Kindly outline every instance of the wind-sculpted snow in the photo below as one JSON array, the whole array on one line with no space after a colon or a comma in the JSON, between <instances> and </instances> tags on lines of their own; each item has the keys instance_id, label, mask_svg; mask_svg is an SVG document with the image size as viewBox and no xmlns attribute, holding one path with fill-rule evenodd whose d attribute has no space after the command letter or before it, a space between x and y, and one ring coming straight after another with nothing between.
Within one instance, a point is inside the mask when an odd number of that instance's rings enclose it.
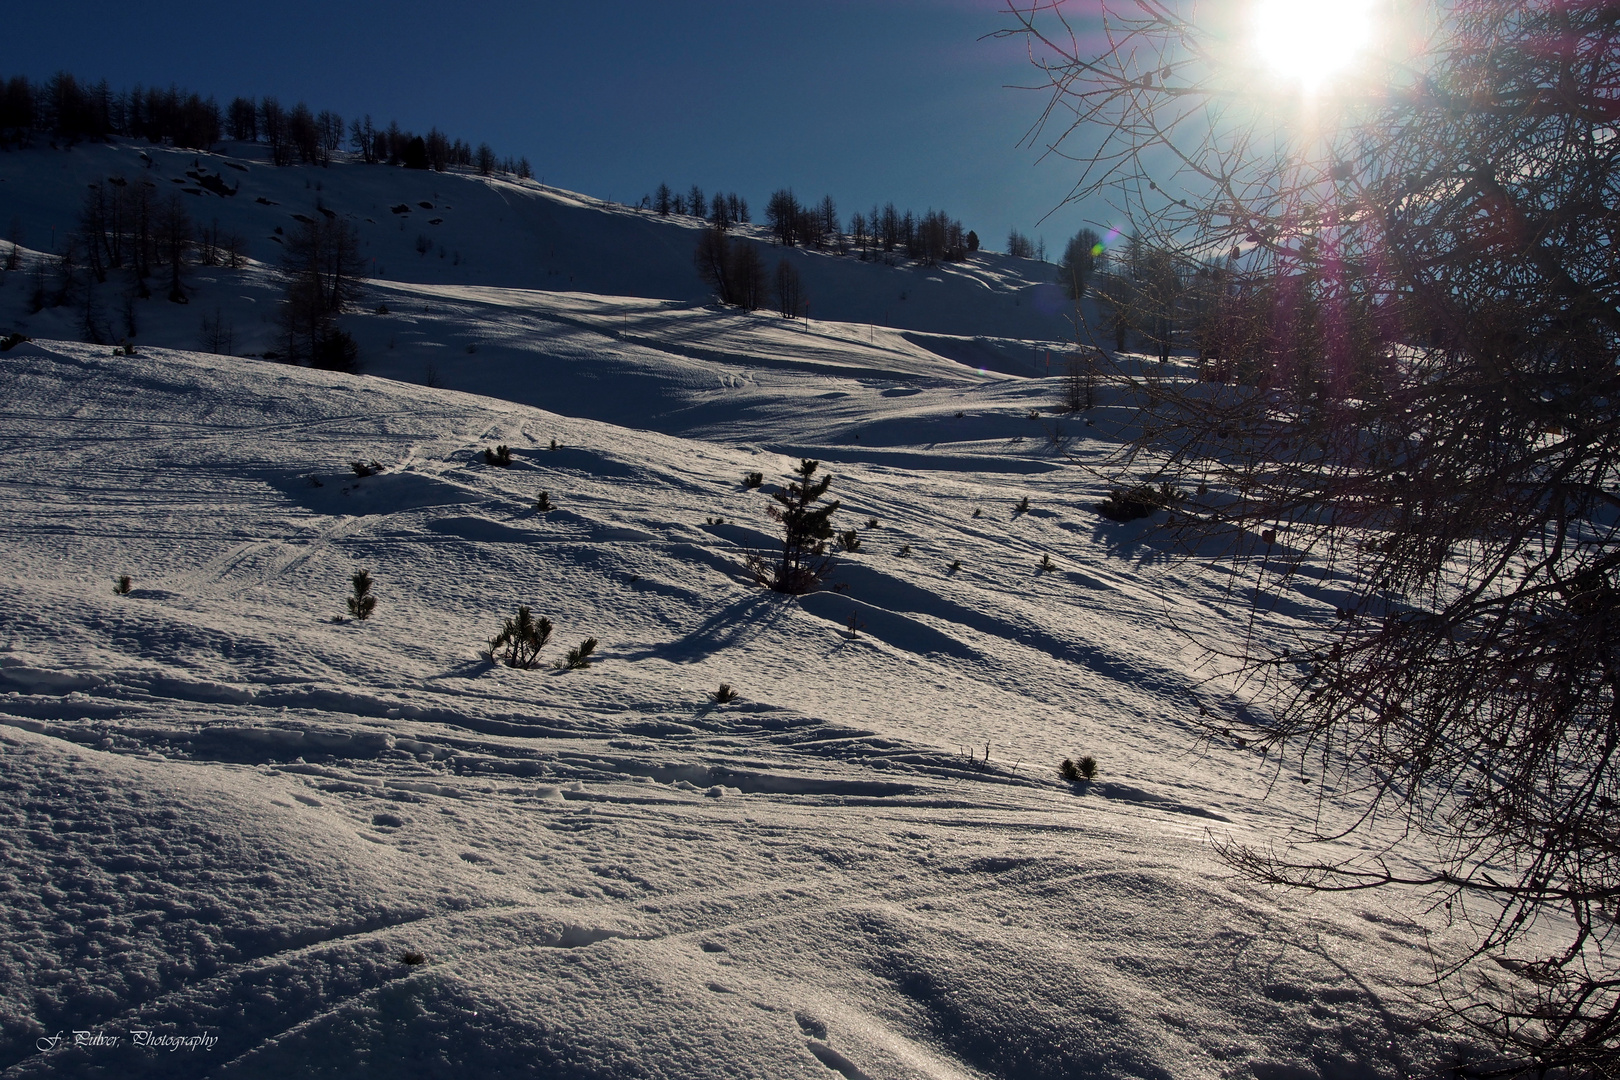
<instances>
[{"instance_id":1,"label":"wind-sculpted snow","mask_svg":"<svg viewBox=\"0 0 1620 1080\"><path fill-rule=\"evenodd\" d=\"M544 411L548 374L503 401L468 394L490 349L443 356L444 389L141 347L136 353L44 340L0 354L0 612L0 1071L9 1076L400 1076L945 1078L1402 1076L1439 1060L1408 990L1426 975L1433 924L1349 900L1305 900L1248 888L1207 850L1212 837L1255 842L1350 812L1332 793L1296 790L1243 747L1196 738L1190 715L1248 708L1240 691L1201 670L1187 634L1231 639L1248 618L1226 581L1167 560L1150 526L1117 526L1094 515L1102 484L1085 469L1118 419L1105 407L1060 450L1030 411L1051 386L909 368L882 379L870 342L848 376L812 356L801 370L690 358L596 334L609 379L589 416ZM758 589L748 563L778 550L771 496L803 455L821 458L860 550L841 554L823 589L798 599ZM522 604L555 627L534 671L491 664L487 643ZM1260 629L1279 635L1323 606L1309 591ZM1056 763L1089 752L1101 763L1094 783L1061 782ZM345 617L356 570L374 578L372 618ZM587 637L600 641L589 668L559 671L556 660ZM600 418L660 411L669 423L630 428ZM509 469L485 461L495 445L511 448ZM576 391L593 371L569 361Z\"/></svg>"}]
</instances>

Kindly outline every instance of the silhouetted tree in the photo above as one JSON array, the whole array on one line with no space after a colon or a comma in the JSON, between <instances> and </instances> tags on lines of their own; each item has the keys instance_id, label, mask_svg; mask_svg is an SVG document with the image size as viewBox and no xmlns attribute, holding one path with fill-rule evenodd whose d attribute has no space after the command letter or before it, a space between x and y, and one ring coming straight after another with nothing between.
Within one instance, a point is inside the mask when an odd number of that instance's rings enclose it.
<instances>
[{"instance_id":1,"label":"silhouetted tree","mask_svg":"<svg viewBox=\"0 0 1620 1080\"><path fill-rule=\"evenodd\" d=\"M1211 737L1257 745L1333 799L1352 801L1350 833L1303 837L1287 846L1220 845L1225 858L1260 881L1316 890L1418 889L1449 929L1437 972L1458 1026L1492 1041L1504 1059L1457 1075L1607 1077L1620 1072L1620 860L1616 860L1620 762L1620 271L1613 239L1620 144L1613 134L1620 22L1613 5L1545 0L1422 0L1401 7L1400 62L1380 69L1386 84L1319 95L1307 126L1292 127L1257 94L1230 92L1253 74L1230 63L1211 8L1142 2L1113 9L1106 39L1133 45L1101 56L1079 53L1045 6L1014 9L1020 32L1032 35L1065 130L1082 134L1087 172L1072 198L1124 193L1146 238L1124 271L1162 295L1173 272L1184 311L1194 285L1216 306L1217 367L1243 382L1213 385L1150 369L1134 387L1149 404L1131 465L1208 492L1182 508L1181 523L1232 541L1232 569L1255 579L1254 633L1225 658L1230 677L1262 706L1205 718ZM1333 609L1280 626L1267 612L1313 566L1332 576Z\"/></svg>"},{"instance_id":2,"label":"silhouetted tree","mask_svg":"<svg viewBox=\"0 0 1620 1080\"><path fill-rule=\"evenodd\" d=\"M771 195L767 203L765 214L766 225L775 235L777 242L785 246L794 246L798 240L801 212L800 207L791 189L779 189Z\"/></svg>"},{"instance_id":3,"label":"silhouetted tree","mask_svg":"<svg viewBox=\"0 0 1620 1080\"><path fill-rule=\"evenodd\" d=\"M282 308L282 324L287 360L305 360L314 365L339 370L356 370L357 355L352 338L338 328L337 316L358 297L364 270L356 228L341 217L324 217L318 222L307 222L287 234L281 270L287 286Z\"/></svg>"},{"instance_id":4,"label":"silhouetted tree","mask_svg":"<svg viewBox=\"0 0 1620 1080\"><path fill-rule=\"evenodd\" d=\"M797 271L785 257L777 262L774 278L774 288L779 312L786 318L795 318L803 314L808 306L801 279Z\"/></svg>"},{"instance_id":5,"label":"silhouetted tree","mask_svg":"<svg viewBox=\"0 0 1620 1080\"><path fill-rule=\"evenodd\" d=\"M231 138L236 141L255 142L258 137L258 110L251 98L235 97L228 108L228 121Z\"/></svg>"}]
</instances>

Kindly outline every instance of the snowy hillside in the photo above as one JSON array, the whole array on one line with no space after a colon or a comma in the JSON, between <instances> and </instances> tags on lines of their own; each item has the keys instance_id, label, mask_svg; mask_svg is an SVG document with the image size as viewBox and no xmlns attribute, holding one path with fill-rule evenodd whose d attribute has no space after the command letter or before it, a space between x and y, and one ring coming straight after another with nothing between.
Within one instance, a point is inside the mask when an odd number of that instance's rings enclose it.
<instances>
[{"instance_id":1,"label":"snowy hillside","mask_svg":"<svg viewBox=\"0 0 1620 1080\"><path fill-rule=\"evenodd\" d=\"M330 211L358 225L363 256L379 281L555 290L708 303L711 296L694 267L693 253L705 223L695 217L657 215L528 181L345 163L328 167L274 168L256 144L225 144L233 153L211 155L123 141L0 153L0 231L19 223L24 247L55 253L78 224L81 199L89 184L114 178L155 183L160 199L178 191L187 212L199 226L217 225L244 238L248 256L274 266L280 259L282 237L299 219ZM744 226L737 235L759 239L771 266L785 256L802 275L812 318L957 335L1073 340L1070 306L1052 280L1052 265L985 252L968 263L920 269L770 245L763 227ZM195 331L195 313L185 329Z\"/></svg>"},{"instance_id":2,"label":"snowy hillside","mask_svg":"<svg viewBox=\"0 0 1620 1080\"><path fill-rule=\"evenodd\" d=\"M0 1074L7 1076L375 1076L1000 1078L1416 1076L1443 1067L1453 1050L1423 1033L1422 982L1448 931L1423 912L1391 913L1384 897L1307 898L1248 886L1210 853L1214 838L1264 844L1346 812L1238 745L1200 742L1193 718L1243 707L1200 669L1188 634L1231 639L1249 615L1237 588L1196 562L1170 562L1148 524L1117 526L1091 511L1102 483L1084 467L1116 444L1124 409L1055 416L1056 378L1026 378L1059 335L1037 323L1013 259L944 271L875 327L876 280L921 281L919 272L799 252L816 317L806 324L699 304L690 227L536 188L380 169L274 170L250 163L237 197L207 196L259 245L263 195L288 211L316 178L330 207L374 218L364 236L386 269L348 322L369 372L358 377L179 350L204 305L232 312L245 353L278 292L264 270L194 272L194 304L142 301L136 354L80 343L52 309L16 325L37 339L0 354L0 891ZM833 474L836 528L860 533L823 591L792 599L754 586L746 559L779 543L768 496L807 455ZM31 243L68 191L131 147L0 155L0 219L22 216ZM520 604L556 625L538 670L497 667L480 652ZM417 199L439 205L463 262L420 258L387 206ZM375 578L373 618L343 619L352 574ZM1276 626L1332 613L1333 595L1298 592ZM1088 753L1100 763L1096 781L1062 782L1055 765ZM559 671L553 663L587 637L601 642L588 669ZM509 253L542 233L558 245L551 265ZM600 258L619 229L643 258ZM18 303L21 274L9 274L0 311ZM483 450L505 444L511 467L486 463Z\"/></svg>"}]
</instances>

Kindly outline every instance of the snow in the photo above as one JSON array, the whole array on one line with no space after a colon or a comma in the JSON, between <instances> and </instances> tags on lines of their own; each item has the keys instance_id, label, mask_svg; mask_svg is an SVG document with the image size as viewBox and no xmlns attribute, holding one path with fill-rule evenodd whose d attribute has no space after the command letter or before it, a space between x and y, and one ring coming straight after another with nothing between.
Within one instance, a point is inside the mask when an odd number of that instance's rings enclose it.
<instances>
[{"instance_id":1,"label":"snow","mask_svg":"<svg viewBox=\"0 0 1620 1080\"><path fill-rule=\"evenodd\" d=\"M19 273L0 284L0 317L37 339L0 354L0 892L0 1070L7 1076L413 1076L989 1078L1406 1076L1432 1068L1451 1049L1427 1033L1421 987L1445 924L1370 896L1306 897L1250 885L1213 855L1212 841L1277 842L1351 809L1232 743L1202 741L1193 719L1245 705L1203 669L1188 635L1231 640L1249 617L1241 587L1169 552L1149 522L1118 526L1091 511L1105 484L1090 469L1129 421L1117 402L1072 419L1053 414L1057 379L1026 378L1063 333L1029 301L1042 286L1001 256L929 273L797 251L817 317L806 324L707 306L689 260L697 228L535 185L354 166L293 170L145 147L160 174L199 164L243 187L234 199L198 194L268 260L267 217L322 203L356 219L387 270L346 325L361 343L368 374L354 377L191 351L199 312L225 311L244 353L271 346L277 285L266 269L191 271L192 305L140 300L135 355L75 342L71 312L25 313ZM821 460L843 505L834 522L864 537L820 593L790 599L753 586L745 559L777 542L765 507L802 456ZM31 243L71 215L86 177L141 168L132 145L0 154L0 222L17 213ZM479 652L520 603L555 622L547 663L588 636L602 643L585 671L493 667ZM414 253L418 201L432 201L461 264ZM1330 582L1273 617L1277 629L1332 613ZM374 576L375 617L341 621L352 573ZM1070 786L1055 765L1090 752L1100 779ZM907 314L873 315L902 281ZM511 469L485 464L483 449L510 445Z\"/></svg>"}]
</instances>

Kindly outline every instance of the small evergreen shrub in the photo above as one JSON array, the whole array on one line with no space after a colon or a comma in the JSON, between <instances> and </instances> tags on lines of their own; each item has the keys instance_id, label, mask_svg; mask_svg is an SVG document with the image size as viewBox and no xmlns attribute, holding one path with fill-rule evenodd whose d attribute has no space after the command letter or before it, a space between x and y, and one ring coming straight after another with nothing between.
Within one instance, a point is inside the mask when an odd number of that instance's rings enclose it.
<instances>
[{"instance_id":1,"label":"small evergreen shrub","mask_svg":"<svg viewBox=\"0 0 1620 1080\"><path fill-rule=\"evenodd\" d=\"M909 544L902 544L897 553L898 557L909 557L911 554L911 548Z\"/></svg>"},{"instance_id":2,"label":"small evergreen shrub","mask_svg":"<svg viewBox=\"0 0 1620 1080\"><path fill-rule=\"evenodd\" d=\"M862 541L857 531L852 529L838 533L838 542L845 551L850 553L859 552Z\"/></svg>"},{"instance_id":3,"label":"small evergreen shrub","mask_svg":"<svg viewBox=\"0 0 1620 1080\"><path fill-rule=\"evenodd\" d=\"M549 491L541 491L537 499L535 507L536 512L543 513L551 511L554 507L549 497Z\"/></svg>"},{"instance_id":4,"label":"small evergreen shrub","mask_svg":"<svg viewBox=\"0 0 1620 1080\"><path fill-rule=\"evenodd\" d=\"M569 650L565 657L558 665L561 670L575 670L588 668L590 664L590 657L598 645L598 640L594 637L585 639L579 646Z\"/></svg>"},{"instance_id":5,"label":"small evergreen shrub","mask_svg":"<svg viewBox=\"0 0 1620 1080\"><path fill-rule=\"evenodd\" d=\"M365 620L370 617L376 606L376 597L370 593L374 582L367 571L363 569L358 571L351 577L352 595L346 600L349 614L357 620Z\"/></svg>"},{"instance_id":6,"label":"small evergreen shrub","mask_svg":"<svg viewBox=\"0 0 1620 1080\"><path fill-rule=\"evenodd\" d=\"M376 309L376 315L386 315L390 314L390 310L385 303L380 303Z\"/></svg>"},{"instance_id":7,"label":"small evergreen shrub","mask_svg":"<svg viewBox=\"0 0 1620 1080\"><path fill-rule=\"evenodd\" d=\"M350 463L350 468L355 475L360 478L372 477L383 471L383 467L375 460L367 462L357 460Z\"/></svg>"},{"instance_id":8,"label":"small evergreen shrub","mask_svg":"<svg viewBox=\"0 0 1620 1080\"><path fill-rule=\"evenodd\" d=\"M500 444L492 450L487 448L483 451L485 463L492 466L510 468L512 463L511 450L507 445Z\"/></svg>"},{"instance_id":9,"label":"small evergreen shrub","mask_svg":"<svg viewBox=\"0 0 1620 1080\"><path fill-rule=\"evenodd\" d=\"M1121 486L1113 487L1107 499L1096 505L1097 513L1114 521L1125 522L1148 517L1160 510L1173 506L1184 500L1185 494L1166 481L1157 487L1144 483L1128 488Z\"/></svg>"},{"instance_id":10,"label":"small evergreen shrub","mask_svg":"<svg viewBox=\"0 0 1620 1080\"><path fill-rule=\"evenodd\" d=\"M864 527L869 530L877 528L879 525L879 520L875 517L869 517L866 522Z\"/></svg>"},{"instance_id":11,"label":"small evergreen shrub","mask_svg":"<svg viewBox=\"0 0 1620 1080\"><path fill-rule=\"evenodd\" d=\"M1021 514L1029 512L1030 508L1029 498L1027 495L1022 497L1018 504L1015 507L1015 514Z\"/></svg>"},{"instance_id":12,"label":"small evergreen shrub","mask_svg":"<svg viewBox=\"0 0 1620 1080\"><path fill-rule=\"evenodd\" d=\"M1055 569L1055 564L1052 563L1049 554L1043 554L1042 559L1038 567L1038 572L1049 572Z\"/></svg>"},{"instance_id":13,"label":"small evergreen shrub","mask_svg":"<svg viewBox=\"0 0 1620 1080\"><path fill-rule=\"evenodd\" d=\"M763 482L763 476L762 472L756 471L746 473L743 482L744 489L751 490L756 489L762 486Z\"/></svg>"},{"instance_id":14,"label":"small evergreen shrub","mask_svg":"<svg viewBox=\"0 0 1620 1080\"><path fill-rule=\"evenodd\" d=\"M116 579L114 592L118 595L129 595L132 590L132 578L128 575L121 575Z\"/></svg>"},{"instance_id":15,"label":"small evergreen shrub","mask_svg":"<svg viewBox=\"0 0 1620 1080\"><path fill-rule=\"evenodd\" d=\"M555 451L559 449L559 445L554 437L549 440L549 451Z\"/></svg>"},{"instance_id":16,"label":"small evergreen shrub","mask_svg":"<svg viewBox=\"0 0 1620 1080\"><path fill-rule=\"evenodd\" d=\"M401 963L408 966L418 966L425 963L426 958L422 953L413 951L405 951L397 956L397 960Z\"/></svg>"},{"instance_id":17,"label":"small evergreen shrub","mask_svg":"<svg viewBox=\"0 0 1620 1080\"><path fill-rule=\"evenodd\" d=\"M717 704L726 704L737 699L739 695L736 690L727 683L721 683L716 691L711 695Z\"/></svg>"},{"instance_id":18,"label":"small evergreen shrub","mask_svg":"<svg viewBox=\"0 0 1620 1080\"><path fill-rule=\"evenodd\" d=\"M506 620L500 633L490 640L487 655L490 660L512 668L531 669L537 666L539 653L549 640L553 627L549 619L542 617L536 622L528 606L520 606L515 617Z\"/></svg>"},{"instance_id":19,"label":"small evergreen shrub","mask_svg":"<svg viewBox=\"0 0 1620 1080\"><path fill-rule=\"evenodd\" d=\"M852 610L847 620L847 629L848 635L851 640L857 639L859 634L859 630L864 629L866 624L858 620L858 616L856 611Z\"/></svg>"},{"instance_id":20,"label":"small evergreen shrub","mask_svg":"<svg viewBox=\"0 0 1620 1080\"><path fill-rule=\"evenodd\" d=\"M1073 783L1094 780L1097 774L1097 764L1095 758L1089 755L1085 755L1080 758L1078 762L1065 758L1059 766L1059 771L1062 778Z\"/></svg>"},{"instance_id":21,"label":"small evergreen shrub","mask_svg":"<svg viewBox=\"0 0 1620 1080\"><path fill-rule=\"evenodd\" d=\"M978 519L982 517L982 508L976 507L971 515L974 519Z\"/></svg>"},{"instance_id":22,"label":"small evergreen shrub","mask_svg":"<svg viewBox=\"0 0 1620 1080\"><path fill-rule=\"evenodd\" d=\"M959 572L963 566L959 559L951 562L946 572L953 575Z\"/></svg>"}]
</instances>

